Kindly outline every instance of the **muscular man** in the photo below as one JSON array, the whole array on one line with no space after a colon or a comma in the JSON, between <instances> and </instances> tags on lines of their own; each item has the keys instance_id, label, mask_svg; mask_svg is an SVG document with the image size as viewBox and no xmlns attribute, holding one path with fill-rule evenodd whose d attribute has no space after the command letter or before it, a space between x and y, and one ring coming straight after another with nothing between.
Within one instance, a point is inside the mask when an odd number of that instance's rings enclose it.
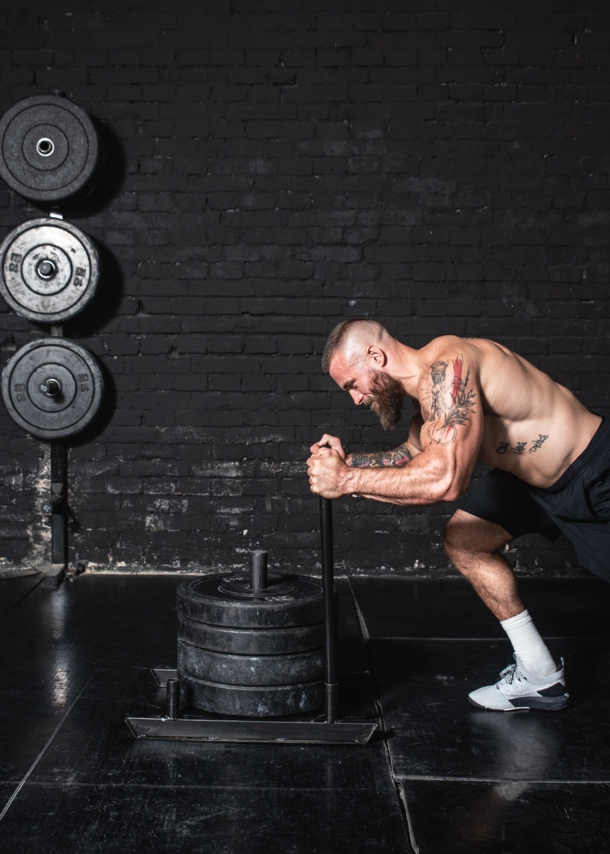
<instances>
[{"instance_id":1,"label":"muscular man","mask_svg":"<svg viewBox=\"0 0 610 854\"><path fill-rule=\"evenodd\" d=\"M357 405L365 404L377 413L384 429L392 429L399 422L404 397L412 397L417 411L411 422L408 440L392 452L346 454L339 439L325 434L311 449L308 467L311 490L330 499L351 494L400 505L426 505L461 498L469 485L476 460L496 466L463 501L447 525L444 543L448 556L500 622L513 646L515 663L503 670L497 683L472 692L468 697L475 706L496 710L523 708L559 710L569 703L562 661L556 664L522 603L513 571L498 549L511 539L536 531L553 540L563 531L574 545L579 563L610 581L610 423L587 410L572 393L506 347L488 340L442 336L417 351L393 338L382 325L370 320L345 320L332 331L325 348L322 366Z\"/></svg>"}]
</instances>

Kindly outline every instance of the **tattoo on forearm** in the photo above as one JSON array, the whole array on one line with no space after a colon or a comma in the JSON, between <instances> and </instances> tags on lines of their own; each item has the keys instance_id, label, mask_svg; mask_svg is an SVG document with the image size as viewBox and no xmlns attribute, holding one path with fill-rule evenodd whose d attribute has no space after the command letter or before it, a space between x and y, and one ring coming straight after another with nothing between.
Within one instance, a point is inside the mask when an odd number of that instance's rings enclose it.
<instances>
[{"instance_id":1,"label":"tattoo on forearm","mask_svg":"<svg viewBox=\"0 0 610 854\"><path fill-rule=\"evenodd\" d=\"M517 442L513 448L510 447L510 442L500 441L496 450L496 454L505 454L510 448L514 454L523 454L529 442ZM529 450L529 454L534 453L539 450L549 437L548 435L539 434L538 438L532 441Z\"/></svg>"},{"instance_id":2,"label":"tattoo on forearm","mask_svg":"<svg viewBox=\"0 0 610 854\"><path fill-rule=\"evenodd\" d=\"M400 467L405 465L412 460L412 455L405 443L393 450L375 453L352 453L350 463L352 467L374 468L381 467Z\"/></svg>"},{"instance_id":3,"label":"tattoo on forearm","mask_svg":"<svg viewBox=\"0 0 610 854\"><path fill-rule=\"evenodd\" d=\"M451 361L451 370L449 375L449 363L439 360L430 367L430 386L428 391L430 415L427 431L429 439L439 445L450 445L457 437L457 427L468 423L470 415L475 412L474 407L476 395L473 389L469 388L470 370L463 377L463 356Z\"/></svg>"}]
</instances>

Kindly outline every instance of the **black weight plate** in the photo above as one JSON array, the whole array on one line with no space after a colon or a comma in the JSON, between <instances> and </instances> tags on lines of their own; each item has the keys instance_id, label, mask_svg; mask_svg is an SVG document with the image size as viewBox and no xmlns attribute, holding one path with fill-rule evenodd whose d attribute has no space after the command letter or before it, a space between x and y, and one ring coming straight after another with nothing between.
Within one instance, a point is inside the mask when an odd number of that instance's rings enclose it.
<instances>
[{"instance_id":1,"label":"black weight plate","mask_svg":"<svg viewBox=\"0 0 610 854\"><path fill-rule=\"evenodd\" d=\"M309 712L322 706L324 702L324 681L318 681L297 685L254 687L235 686L212 683L190 677L182 677L181 682L182 701L199 709L219 714L248 717L276 717Z\"/></svg>"},{"instance_id":2,"label":"black weight plate","mask_svg":"<svg viewBox=\"0 0 610 854\"><path fill-rule=\"evenodd\" d=\"M94 358L88 351L71 341L59 338L43 338L29 343L15 353L3 370L2 379L2 397L8 412L15 422L32 435L46 439L64 438L76 434L88 424L97 412L101 403L103 388L102 374Z\"/></svg>"},{"instance_id":3,"label":"black weight plate","mask_svg":"<svg viewBox=\"0 0 610 854\"><path fill-rule=\"evenodd\" d=\"M198 647L219 652L233 653L239 655L269 655L302 652L322 647L324 643L324 623L318 623L306 626L269 629L235 628L209 625L179 617L178 626L178 638Z\"/></svg>"},{"instance_id":4,"label":"black weight plate","mask_svg":"<svg viewBox=\"0 0 610 854\"><path fill-rule=\"evenodd\" d=\"M307 625L320 622L324 619L323 592L320 582L309 577L286 574L270 574L268 578L270 587L259 596L254 597L244 596L237 592L231 592L231 588L242 582L249 588L250 579L242 575L220 574L202 577L180 584L177 590L177 608L179 616L198 622L214 625L250 628L274 628ZM282 593L273 593L275 585Z\"/></svg>"},{"instance_id":5,"label":"black weight plate","mask_svg":"<svg viewBox=\"0 0 610 854\"><path fill-rule=\"evenodd\" d=\"M177 669L180 677L184 675L209 682L247 686L269 686L294 684L322 679L324 675L324 650L318 650L288 654L257 656L230 654L201 649L179 640L178 647Z\"/></svg>"},{"instance_id":6,"label":"black weight plate","mask_svg":"<svg viewBox=\"0 0 610 854\"><path fill-rule=\"evenodd\" d=\"M94 295L99 279L99 258L97 250L89 238L75 226L62 220L50 218L39 218L21 224L6 237L0 246L0 291L7 302L18 314L36 322L52 324L64 322L78 313L88 304Z\"/></svg>"},{"instance_id":7,"label":"black weight plate","mask_svg":"<svg viewBox=\"0 0 610 854\"><path fill-rule=\"evenodd\" d=\"M11 106L0 120L0 174L9 186L26 198L34 202L55 203L86 192L95 180L100 159L100 147L97 133L91 120L85 111L65 98L50 95L29 97Z\"/></svg>"}]
</instances>

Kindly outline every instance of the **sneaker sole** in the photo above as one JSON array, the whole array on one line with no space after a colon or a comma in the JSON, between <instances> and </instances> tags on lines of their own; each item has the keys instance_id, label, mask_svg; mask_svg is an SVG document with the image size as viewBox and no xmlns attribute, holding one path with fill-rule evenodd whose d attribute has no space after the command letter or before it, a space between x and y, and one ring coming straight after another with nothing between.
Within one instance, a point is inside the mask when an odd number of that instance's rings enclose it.
<instances>
[{"instance_id":1,"label":"sneaker sole","mask_svg":"<svg viewBox=\"0 0 610 854\"><path fill-rule=\"evenodd\" d=\"M470 704L478 708L495 711L505 712L534 709L538 710L555 711L563 710L569 703L569 697L564 695L557 697L524 697L507 702L516 704L509 708L499 708L481 705L468 697Z\"/></svg>"}]
</instances>

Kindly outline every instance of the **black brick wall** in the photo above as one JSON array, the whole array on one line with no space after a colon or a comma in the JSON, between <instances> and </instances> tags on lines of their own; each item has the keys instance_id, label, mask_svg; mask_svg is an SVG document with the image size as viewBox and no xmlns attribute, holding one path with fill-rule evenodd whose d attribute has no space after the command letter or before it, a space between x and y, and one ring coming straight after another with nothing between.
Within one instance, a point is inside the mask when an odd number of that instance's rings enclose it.
<instances>
[{"instance_id":1,"label":"black brick wall","mask_svg":"<svg viewBox=\"0 0 610 854\"><path fill-rule=\"evenodd\" d=\"M317 501L309 492L303 467L309 444L328 429L352 447L397 445L404 433L383 434L371 412L361 412L320 373L319 358L327 333L343 316L374 316L415 347L443 333L494 338L515 349L577 393L585 404L604 414L610 409L607 281L610 214L610 11L607 0L306 0L251 0L129 3L113 0L31 3L4 0L0 13L1 109L26 96L61 90L95 116L108 140L110 166L100 200L65 215L105 246L104 294L91 311L71 322L65 332L96 353L111 377L107 424L70 450L71 503L78 519L71 556L96 568L205 569L238 564L251 547L266 546L283 566L311 569L317 560ZM339 568L368 572L446 573L440 539L450 506L411 510L346 498L335 505ZM3 556L9 563L34 560L49 537L36 510L45 482L45 446L21 432L1 410ZM569 546L529 538L512 553L525 572L569 571L575 562ZM2 365L19 346L43 332L3 308L0 314ZM3 188L0 194L0 236L39 211Z\"/></svg>"}]
</instances>

